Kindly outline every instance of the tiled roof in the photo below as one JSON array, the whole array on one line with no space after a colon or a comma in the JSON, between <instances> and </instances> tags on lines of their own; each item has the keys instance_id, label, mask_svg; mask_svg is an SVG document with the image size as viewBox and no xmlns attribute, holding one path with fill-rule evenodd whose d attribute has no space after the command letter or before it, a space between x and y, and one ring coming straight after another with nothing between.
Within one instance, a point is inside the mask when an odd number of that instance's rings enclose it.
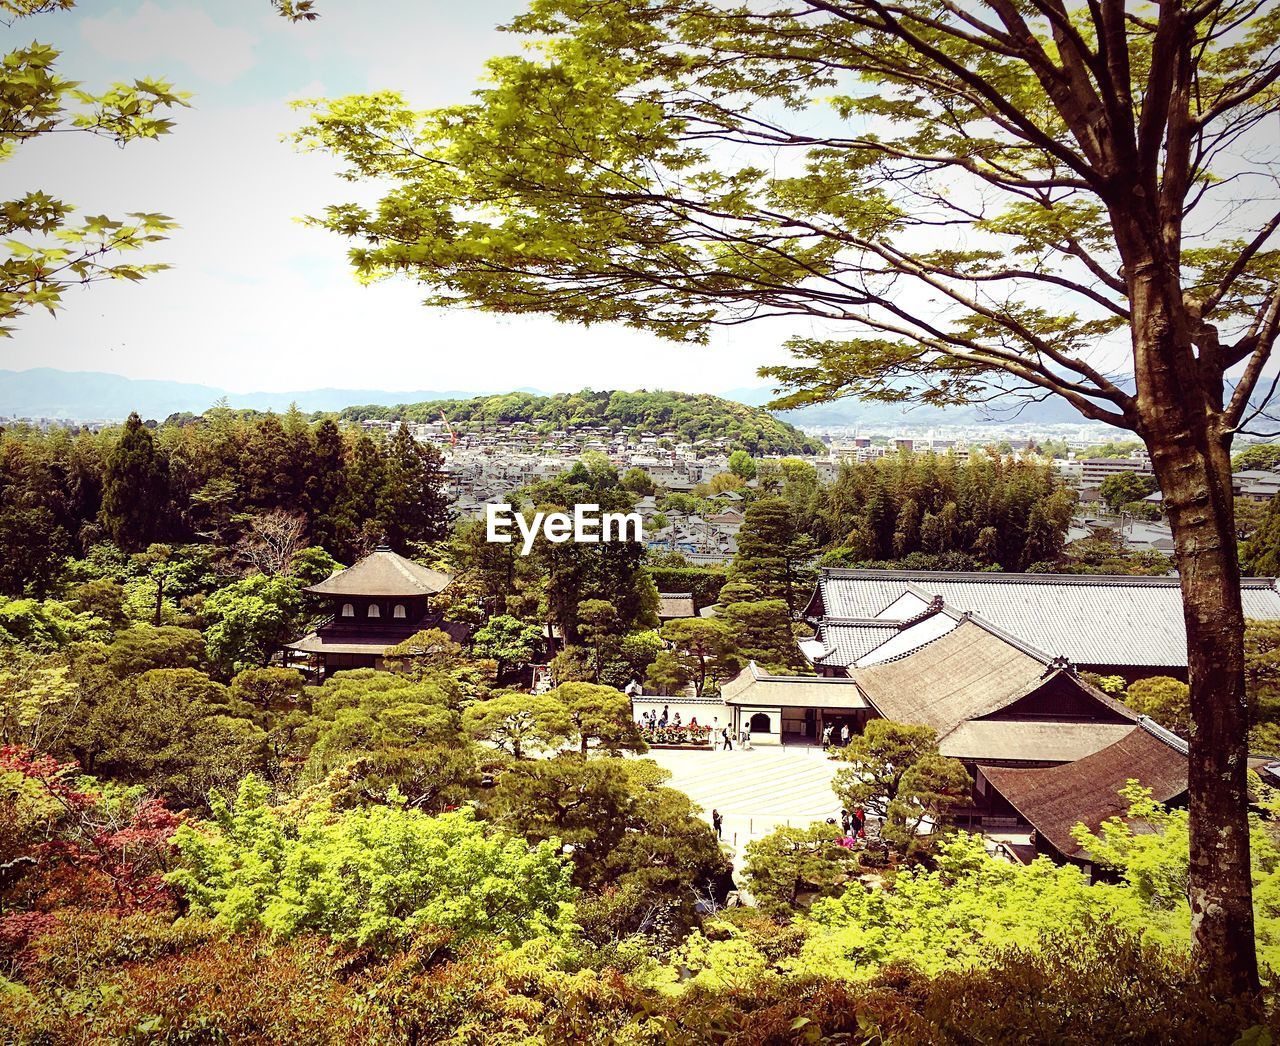
<instances>
[{"instance_id":1,"label":"tiled roof","mask_svg":"<svg viewBox=\"0 0 1280 1046\"><path fill-rule=\"evenodd\" d=\"M775 676L762 673L753 660L733 679L721 685L721 695L725 704L773 707L791 706L795 707L856 709L869 707L856 684L847 679L836 679L807 676Z\"/></svg>"},{"instance_id":2,"label":"tiled roof","mask_svg":"<svg viewBox=\"0 0 1280 1046\"><path fill-rule=\"evenodd\" d=\"M852 570L824 569L810 611L815 612L820 601L824 619L872 619L909 590L925 599L940 595L954 610L971 612L1053 656L1062 655L1079 665L1179 668L1186 666L1186 648L1180 588L1176 577L1148 577ZM1241 587L1246 617L1280 620L1280 595L1274 578L1245 579ZM822 632L829 648L843 643L851 653L863 648L864 639L842 631L839 621ZM852 664L856 658L843 662L832 655L826 664Z\"/></svg>"},{"instance_id":3,"label":"tiled roof","mask_svg":"<svg viewBox=\"0 0 1280 1046\"><path fill-rule=\"evenodd\" d=\"M388 549L380 548L344 570L336 572L327 579L304 590L319 595L377 597L409 597L435 594L443 590L451 580L449 575L420 565Z\"/></svg>"},{"instance_id":4,"label":"tiled roof","mask_svg":"<svg viewBox=\"0 0 1280 1046\"><path fill-rule=\"evenodd\" d=\"M1151 789L1156 800L1165 803L1180 797L1188 787L1188 764L1185 745L1144 718L1120 740L1075 762L1040 768L979 767L984 777L1046 841L1066 857L1086 857L1070 834L1073 827L1081 822L1095 833L1104 820L1127 813L1127 802L1118 794L1129 779L1136 779L1143 787Z\"/></svg>"}]
</instances>

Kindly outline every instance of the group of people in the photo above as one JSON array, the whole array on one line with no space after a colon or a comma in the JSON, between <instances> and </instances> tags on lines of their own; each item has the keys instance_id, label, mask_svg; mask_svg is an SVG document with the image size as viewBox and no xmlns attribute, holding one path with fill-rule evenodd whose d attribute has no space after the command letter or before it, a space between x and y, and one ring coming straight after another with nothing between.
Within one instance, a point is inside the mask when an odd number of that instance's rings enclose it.
<instances>
[{"instance_id":1,"label":"group of people","mask_svg":"<svg viewBox=\"0 0 1280 1046\"><path fill-rule=\"evenodd\" d=\"M654 710L642 713L641 721L644 726L652 730L664 729L670 726L677 729L683 726L681 714L678 710L673 717L669 711L669 706L664 705L660 714ZM693 716L689 722L688 727L695 730L698 726L697 719Z\"/></svg>"},{"instance_id":2,"label":"group of people","mask_svg":"<svg viewBox=\"0 0 1280 1046\"><path fill-rule=\"evenodd\" d=\"M866 818L862 807L856 807L852 812L846 809L841 810L841 827L846 838L865 838L865 832Z\"/></svg>"},{"instance_id":3,"label":"group of people","mask_svg":"<svg viewBox=\"0 0 1280 1046\"><path fill-rule=\"evenodd\" d=\"M852 735L849 724L845 722L837 730L834 724L826 724L822 734L822 741L823 747L828 748L838 744L841 747L847 746Z\"/></svg>"}]
</instances>

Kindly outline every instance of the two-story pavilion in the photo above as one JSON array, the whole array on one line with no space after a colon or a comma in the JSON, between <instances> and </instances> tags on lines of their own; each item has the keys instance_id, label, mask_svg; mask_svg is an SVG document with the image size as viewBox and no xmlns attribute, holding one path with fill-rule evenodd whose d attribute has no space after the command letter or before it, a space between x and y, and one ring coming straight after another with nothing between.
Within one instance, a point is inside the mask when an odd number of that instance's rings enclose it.
<instances>
[{"instance_id":1,"label":"two-story pavilion","mask_svg":"<svg viewBox=\"0 0 1280 1046\"><path fill-rule=\"evenodd\" d=\"M344 668L382 668L385 651L423 629L444 627L439 614L429 609L429 597L443 590L451 580L449 575L423 566L381 546L355 564L304 590L329 602L330 616L312 632L285 649L306 656L322 677Z\"/></svg>"}]
</instances>

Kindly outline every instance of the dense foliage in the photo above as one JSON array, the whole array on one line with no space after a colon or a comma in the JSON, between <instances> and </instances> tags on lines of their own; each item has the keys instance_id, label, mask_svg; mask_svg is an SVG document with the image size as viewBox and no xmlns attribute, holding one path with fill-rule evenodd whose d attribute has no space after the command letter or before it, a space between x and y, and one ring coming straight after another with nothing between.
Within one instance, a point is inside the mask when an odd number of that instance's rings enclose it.
<instances>
[{"instance_id":1,"label":"dense foliage","mask_svg":"<svg viewBox=\"0 0 1280 1046\"><path fill-rule=\"evenodd\" d=\"M151 544L208 541L242 561L286 573L293 555L311 541L347 562L384 540L403 552L416 542L438 541L448 534L449 515L442 491L442 462L438 449L413 441L405 429L384 440L327 420L312 425L295 410L283 415L242 416L218 407L198 419L178 419L152 428L133 417L121 428L98 433L12 429L0 433L0 595L45 594L56 584L65 555L85 555L105 537L127 552L141 552Z\"/></svg>"},{"instance_id":2,"label":"dense foliage","mask_svg":"<svg viewBox=\"0 0 1280 1046\"><path fill-rule=\"evenodd\" d=\"M453 427L460 430L506 429L517 424L529 425L542 435L584 427L599 427L619 434L665 436L671 442L715 441L755 454L816 453L821 445L762 409L708 395L661 391L584 391L543 396L523 392L391 406L354 406L345 409L340 416L352 420L375 419L436 422L442 410Z\"/></svg>"}]
</instances>

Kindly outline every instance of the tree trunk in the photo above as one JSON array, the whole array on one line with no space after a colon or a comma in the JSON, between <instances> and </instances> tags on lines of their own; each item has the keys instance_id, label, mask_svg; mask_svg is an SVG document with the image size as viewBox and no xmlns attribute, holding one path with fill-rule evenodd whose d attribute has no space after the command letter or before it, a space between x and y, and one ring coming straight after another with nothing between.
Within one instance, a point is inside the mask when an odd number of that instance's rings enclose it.
<instances>
[{"instance_id":1,"label":"tree trunk","mask_svg":"<svg viewBox=\"0 0 1280 1046\"><path fill-rule=\"evenodd\" d=\"M1193 948L1200 965L1218 983L1213 988L1227 995L1254 995L1258 992L1247 810L1247 709L1245 693L1242 610L1230 470L1229 438L1214 437L1211 426L1200 425L1198 433L1178 425L1174 431L1158 424L1144 433L1171 523L1184 608L1192 721L1189 771L1190 885Z\"/></svg>"}]
</instances>

